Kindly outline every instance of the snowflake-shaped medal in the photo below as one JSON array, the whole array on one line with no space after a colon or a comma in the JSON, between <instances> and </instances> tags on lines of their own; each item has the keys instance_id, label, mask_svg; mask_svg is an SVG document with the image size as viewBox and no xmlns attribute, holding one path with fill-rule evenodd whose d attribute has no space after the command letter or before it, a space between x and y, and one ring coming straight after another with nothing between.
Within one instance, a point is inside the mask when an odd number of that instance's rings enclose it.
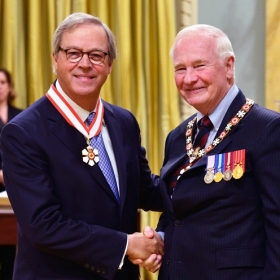
<instances>
[{"instance_id":1,"label":"snowflake-shaped medal","mask_svg":"<svg viewBox=\"0 0 280 280\"><path fill-rule=\"evenodd\" d=\"M246 112L241 110L239 111L238 111L237 115L239 118L243 118L245 116Z\"/></svg>"},{"instance_id":2,"label":"snowflake-shaped medal","mask_svg":"<svg viewBox=\"0 0 280 280\"><path fill-rule=\"evenodd\" d=\"M99 162L98 150L97 149L93 149L91 146L87 146L87 148L82 150L83 160L86 163L88 163L88 165L92 166L97 163Z\"/></svg>"}]
</instances>

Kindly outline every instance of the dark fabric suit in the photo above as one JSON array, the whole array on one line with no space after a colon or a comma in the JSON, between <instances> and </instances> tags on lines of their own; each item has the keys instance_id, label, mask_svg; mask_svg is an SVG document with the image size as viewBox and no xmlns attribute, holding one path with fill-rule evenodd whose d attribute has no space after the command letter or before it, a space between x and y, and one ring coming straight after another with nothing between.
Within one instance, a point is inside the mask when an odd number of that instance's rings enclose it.
<instances>
[{"instance_id":1,"label":"dark fabric suit","mask_svg":"<svg viewBox=\"0 0 280 280\"><path fill-rule=\"evenodd\" d=\"M165 231L165 253L159 277L160 280L257 280L280 279L280 117L278 113L254 105L250 112L242 120L209 155L218 154L244 149L246 150L245 175L241 178L228 181L223 180L219 183L213 182L209 185L204 182L204 178L207 160L206 156L201 159L188 171L180 178L171 200L167 192L167 181L173 171L179 164L185 149L185 133L188 119L170 133L166 141L165 158L161 173L162 182L161 187L166 210L159 221L158 230ZM226 114L217 135L218 136L230 120L246 101L240 90Z\"/></svg>"},{"instance_id":2,"label":"dark fabric suit","mask_svg":"<svg viewBox=\"0 0 280 280\"><path fill-rule=\"evenodd\" d=\"M6 245L4 246L0 246L0 262L1 266L0 279L3 280L8 279L10 280L12 277L13 268L16 250L16 246L12 245ZM10 105L8 105L8 122L23 110L17 108ZM3 169L2 168L1 145L0 148L0 169ZM0 134L4 124L0 117ZM4 185L0 183L0 192L4 191L5 189Z\"/></svg>"},{"instance_id":3,"label":"dark fabric suit","mask_svg":"<svg viewBox=\"0 0 280 280\"><path fill-rule=\"evenodd\" d=\"M160 203L159 188L148 188L151 178L150 170L145 157L145 151L140 145L140 133L138 125L134 117L128 111L104 102L105 113L104 117L111 139L116 159L119 176L121 202L119 206L105 178L97 165L92 167L84 163L82 159L82 150L87 147L85 137L73 127L67 124L65 120L45 96L44 96L2 129L1 139L3 148L3 167L7 191L19 223L18 232L18 251L15 267L15 280L52 279L138 279L138 267L126 260L122 270L117 271L121 259L126 245L126 233L132 233L137 231L137 207L147 209L160 209Z\"/></svg>"}]
</instances>

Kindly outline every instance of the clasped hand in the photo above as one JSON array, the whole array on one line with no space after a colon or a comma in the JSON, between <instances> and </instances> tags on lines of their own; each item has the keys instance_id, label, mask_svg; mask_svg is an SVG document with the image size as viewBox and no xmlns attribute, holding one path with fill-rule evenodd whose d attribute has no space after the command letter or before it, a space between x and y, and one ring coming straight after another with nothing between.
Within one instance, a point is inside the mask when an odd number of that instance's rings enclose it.
<instances>
[{"instance_id":1,"label":"clasped hand","mask_svg":"<svg viewBox=\"0 0 280 280\"><path fill-rule=\"evenodd\" d=\"M128 246L127 253L128 257L131 262L144 268L152 272L156 272L160 268L162 259L162 255L164 254L164 244L162 239L160 235L150 227L146 226L142 234L138 232L128 235Z\"/></svg>"}]
</instances>

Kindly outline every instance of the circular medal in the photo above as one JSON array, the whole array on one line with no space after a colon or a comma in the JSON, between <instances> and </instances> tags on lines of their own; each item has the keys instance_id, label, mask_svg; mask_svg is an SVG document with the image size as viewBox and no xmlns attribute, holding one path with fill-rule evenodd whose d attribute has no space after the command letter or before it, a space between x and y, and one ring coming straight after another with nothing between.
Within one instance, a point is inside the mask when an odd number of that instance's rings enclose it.
<instances>
[{"instance_id":1,"label":"circular medal","mask_svg":"<svg viewBox=\"0 0 280 280\"><path fill-rule=\"evenodd\" d=\"M232 174L233 178L238 179L240 179L243 175L244 172L241 166L239 165L237 165L234 169Z\"/></svg>"},{"instance_id":2,"label":"circular medal","mask_svg":"<svg viewBox=\"0 0 280 280\"><path fill-rule=\"evenodd\" d=\"M206 184L210 184L214 179L214 173L210 171L209 171L205 174L204 179L204 180Z\"/></svg>"},{"instance_id":3,"label":"circular medal","mask_svg":"<svg viewBox=\"0 0 280 280\"><path fill-rule=\"evenodd\" d=\"M218 172L214 175L214 180L215 182L219 182L223 179L223 175L220 171Z\"/></svg>"},{"instance_id":4,"label":"circular medal","mask_svg":"<svg viewBox=\"0 0 280 280\"><path fill-rule=\"evenodd\" d=\"M223 178L225 181L229 181L232 177L232 171L229 169L227 169L224 173Z\"/></svg>"}]
</instances>

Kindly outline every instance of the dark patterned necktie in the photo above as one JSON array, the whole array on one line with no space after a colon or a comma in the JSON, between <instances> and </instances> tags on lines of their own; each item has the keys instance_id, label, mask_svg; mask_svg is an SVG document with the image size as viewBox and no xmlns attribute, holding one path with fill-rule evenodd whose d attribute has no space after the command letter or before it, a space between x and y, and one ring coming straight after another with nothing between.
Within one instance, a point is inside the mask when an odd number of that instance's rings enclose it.
<instances>
[{"instance_id":1,"label":"dark patterned necktie","mask_svg":"<svg viewBox=\"0 0 280 280\"><path fill-rule=\"evenodd\" d=\"M200 149L204 148L207 142L207 140L209 136L209 134L213 127L213 125L211 121L208 116L204 116L197 124L199 131L196 137L193 145L194 149L198 148L199 147Z\"/></svg>"},{"instance_id":2,"label":"dark patterned necktie","mask_svg":"<svg viewBox=\"0 0 280 280\"><path fill-rule=\"evenodd\" d=\"M104 144L101 132L100 132L98 136L92 137L90 141L90 145L98 150L99 162L98 164L108 183L119 203L120 201L119 192L118 190L116 181L112 166L107 152ZM91 112L85 122L88 126L90 125L94 118L95 114L94 112Z\"/></svg>"}]
</instances>

